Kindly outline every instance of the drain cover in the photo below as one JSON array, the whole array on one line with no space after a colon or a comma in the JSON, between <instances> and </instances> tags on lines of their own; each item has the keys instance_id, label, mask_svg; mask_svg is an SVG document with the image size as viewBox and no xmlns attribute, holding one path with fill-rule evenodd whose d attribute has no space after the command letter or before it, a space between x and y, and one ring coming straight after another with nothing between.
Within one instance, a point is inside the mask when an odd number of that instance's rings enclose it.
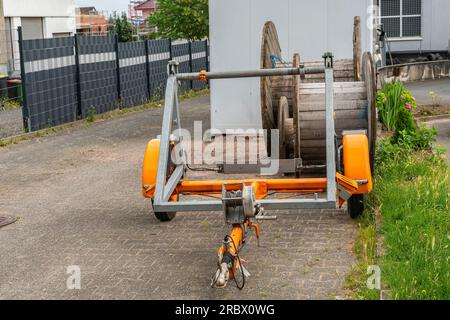
<instances>
[{"instance_id":1,"label":"drain cover","mask_svg":"<svg viewBox=\"0 0 450 320\"><path fill-rule=\"evenodd\" d=\"M0 216L0 228L13 223L16 222L17 219L11 216Z\"/></svg>"}]
</instances>

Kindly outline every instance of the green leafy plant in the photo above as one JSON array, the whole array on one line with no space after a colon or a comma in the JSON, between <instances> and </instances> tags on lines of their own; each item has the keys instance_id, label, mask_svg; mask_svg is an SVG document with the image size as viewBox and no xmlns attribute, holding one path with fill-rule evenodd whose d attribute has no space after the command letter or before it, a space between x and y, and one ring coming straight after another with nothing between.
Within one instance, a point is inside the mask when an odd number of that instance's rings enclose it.
<instances>
[{"instance_id":1,"label":"green leafy plant","mask_svg":"<svg viewBox=\"0 0 450 320\"><path fill-rule=\"evenodd\" d=\"M434 114L429 110L424 109L426 110L421 110L420 113L421 116L430 116Z\"/></svg>"},{"instance_id":2,"label":"green leafy plant","mask_svg":"<svg viewBox=\"0 0 450 320\"><path fill-rule=\"evenodd\" d=\"M415 130L404 130L400 131L392 138L392 142L401 146L407 149L418 151L427 151L431 150L433 145L436 141L437 133L435 128L427 128L424 124L419 128L415 128Z\"/></svg>"},{"instance_id":3,"label":"green leafy plant","mask_svg":"<svg viewBox=\"0 0 450 320\"><path fill-rule=\"evenodd\" d=\"M112 17L109 18L110 28L109 26L108 30L117 34L120 43L121 42L131 42L133 39L133 26L128 20L127 16L125 12L123 12L120 17L116 12Z\"/></svg>"},{"instance_id":4,"label":"green leafy plant","mask_svg":"<svg viewBox=\"0 0 450 320\"><path fill-rule=\"evenodd\" d=\"M391 154L397 152L396 147L400 148L404 150L413 150L417 151L424 150L431 150L433 144L436 140L436 131L434 128L430 129L425 126L417 127L414 120L413 111L417 106L414 98L401 82L396 82L391 84L385 84L382 91L378 94L377 101L377 106L380 116L380 120L387 129L395 132L392 138L388 140L389 147L385 142L380 144L385 150L380 150L381 156L387 156L386 152Z\"/></svg>"},{"instance_id":5,"label":"green leafy plant","mask_svg":"<svg viewBox=\"0 0 450 320\"><path fill-rule=\"evenodd\" d=\"M435 128L427 128L426 126L422 126L413 131L408 131L404 130L391 137L380 140L377 145L376 154L376 163L377 167L390 161L400 161L409 158L414 151L430 151L435 143L437 134Z\"/></svg>"},{"instance_id":6,"label":"green leafy plant","mask_svg":"<svg viewBox=\"0 0 450 320\"><path fill-rule=\"evenodd\" d=\"M20 107L21 107L21 103L17 100L4 98L1 98L0 101L0 111L8 110L12 109L16 109Z\"/></svg>"},{"instance_id":7,"label":"green leafy plant","mask_svg":"<svg viewBox=\"0 0 450 320\"><path fill-rule=\"evenodd\" d=\"M415 100L401 82L394 82L396 83L388 84L390 83L384 85L382 91L378 93L377 100L377 107L381 123L390 131L410 129L414 127L414 120L411 112L417 107Z\"/></svg>"},{"instance_id":8,"label":"green leafy plant","mask_svg":"<svg viewBox=\"0 0 450 320\"><path fill-rule=\"evenodd\" d=\"M405 158L403 157L407 157L412 153L412 149L406 146L398 144L392 143L392 138L385 138L378 141L376 148L376 167L379 168L383 164L389 161L395 161Z\"/></svg>"},{"instance_id":9,"label":"green leafy plant","mask_svg":"<svg viewBox=\"0 0 450 320\"><path fill-rule=\"evenodd\" d=\"M208 0L160 0L158 11L149 17L150 24L151 24L157 27L157 36L163 38L195 40L200 40L209 36L209 17Z\"/></svg>"},{"instance_id":10,"label":"green leafy plant","mask_svg":"<svg viewBox=\"0 0 450 320\"><path fill-rule=\"evenodd\" d=\"M94 122L96 118L96 108L92 106L91 106L88 111L87 118L86 116L86 121L90 123Z\"/></svg>"},{"instance_id":11,"label":"green leafy plant","mask_svg":"<svg viewBox=\"0 0 450 320\"><path fill-rule=\"evenodd\" d=\"M402 106L398 112L398 118L395 126L395 130L398 131L408 131L408 132L416 130L416 126L414 121L414 117L411 111L406 108L403 107Z\"/></svg>"},{"instance_id":12,"label":"green leafy plant","mask_svg":"<svg viewBox=\"0 0 450 320\"><path fill-rule=\"evenodd\" d=\"M155 32L150 32L152 33L148 33L147 38L149 40L153 40L158 39L158 34Z\"/></svg>"},{"instance_id":13,"label":"green leafy plant","mask_svg":"<svg viewBox=\"0 0 450 320\"><path fill-rule=\"evenodd\" d=\"M437 146L436 149L436 151L435 151L437 155L441 157L444 156L447 151L447 149L445 147L441 146Z\"/></svg>"},{"instance_id":14,"label":"green leafy plant","mask_svg":"<svg viewBox=\"0 0 450 320\"><path fill-rule=\"evenodd\" d=\"M123 108L124 110L124 103L122 99L118 99L116 102L116 109L122 110Z\"/></svg>"}]
</instances>

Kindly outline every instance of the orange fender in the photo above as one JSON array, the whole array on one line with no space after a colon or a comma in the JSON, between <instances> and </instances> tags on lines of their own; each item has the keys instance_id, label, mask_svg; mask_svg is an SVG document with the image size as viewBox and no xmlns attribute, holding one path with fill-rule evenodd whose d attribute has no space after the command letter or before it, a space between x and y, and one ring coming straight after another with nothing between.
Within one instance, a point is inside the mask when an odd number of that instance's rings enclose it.
<instances>
[{"instance_id":1,"label":"orange fender","mask_svg":"<svg viewBox=\"0 0 450 320\"><path fill-rule=\"evenodd\" d=\"M153 198L155 189L156 180L158 164L160 144L160 139L152 139L147 145L144 156L142 171L142 181L143 193L144 197L149 198Z\"/></svg>"},{"instance_id":2,"label":"orange fender","mask_svg":"<svg viewBox=\"0 0 450 320\"><path fill-rule=\"evenodd\" d=\"M371 172L369 151L367 135L360 133L350 133L348 134L344 134L343 139L343 155L344 175L353 180L367 180L367 184L361 184L355 194L369 194L372 190L372 176Z\"/></svg>"}]
</instances>

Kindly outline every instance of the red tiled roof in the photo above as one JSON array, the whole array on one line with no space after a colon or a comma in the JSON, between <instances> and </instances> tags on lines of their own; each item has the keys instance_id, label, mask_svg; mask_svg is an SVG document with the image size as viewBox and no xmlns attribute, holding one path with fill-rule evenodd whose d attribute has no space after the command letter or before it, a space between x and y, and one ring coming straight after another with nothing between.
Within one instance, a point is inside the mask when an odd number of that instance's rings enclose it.
<instances>
[{"instance_id":1,"label":"red tiled roof","mask_svg":"<svg viewBox=\"0 0 450 320\"><path fill-rule=\"evenodd\" d=\"M154 9L156 9L157 5L158 4L154 1L150 0L134 7L136 11L137 10Z\"/></svg>"}]
</instances>

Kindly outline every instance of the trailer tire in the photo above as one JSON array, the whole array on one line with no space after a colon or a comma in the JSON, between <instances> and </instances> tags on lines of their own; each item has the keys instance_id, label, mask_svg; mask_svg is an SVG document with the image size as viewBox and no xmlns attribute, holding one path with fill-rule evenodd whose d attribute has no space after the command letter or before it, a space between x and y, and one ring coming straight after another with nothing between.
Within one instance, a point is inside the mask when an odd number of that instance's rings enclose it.
<instances>
[{"instance_id":1,"label":"trailer tire","mask_svg":"<svg viewBox=\"0 0 450 320\"><path fill-rule=\"evenodd\" d=\"M154 212L155 215L157 219L161 222L168 222L172 221L175 217L176 216L176 212Z\"/></svg>"},{"instance_id":2,"label":"trailer tire","mask_svg":"<svg viewBox=\"0 0 450 320\"><path fill-rule=\"evenodd\" d=\"M176 212L155 212L154 210L154 214L157 219L161 222L169 222L173 220L176 216ZM153 198L151 201L153 208ZM177 202L178 200L178 195L177 197Z\"/></svg>"},{"instance_id":3,"label":"trailer tire","mask_svg":"<svg viewBox=\"0 0 450 320\"><path fill-rule=\"evenodd\" d=\"M351 196L349 200L347 202L348 212L351 218L355 219L359 217L363 214L365 207L366 196L363 194L356 194L352 196Z\"/></svg>"}]
</instances>

